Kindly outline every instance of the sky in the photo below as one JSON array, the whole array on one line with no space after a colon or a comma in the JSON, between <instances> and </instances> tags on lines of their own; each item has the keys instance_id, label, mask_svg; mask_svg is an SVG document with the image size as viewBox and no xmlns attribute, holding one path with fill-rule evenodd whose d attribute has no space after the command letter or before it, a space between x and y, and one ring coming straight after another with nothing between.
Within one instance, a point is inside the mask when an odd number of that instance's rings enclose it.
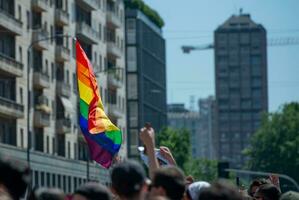
<instances>
[{"instance_id":1,"label":"sky","mask_svg":"<svg viewBox=\"0 0 299 200\"><path fill-rule=\"evenodd\" d=\"M196 45L209 44L213 42L213 31L233 14L239 14L239 9L242 8L244 13L248 13L255 22L263 25L267 31L267 39L276 38L294 37L299 39L299 0L211 0L187 0L183 1L175 0L144 0L149 6L158 11L165 22L163 29L163 34L166 41L166 53L167 57L166 61L167 71L167 103L185 103L186 107L190 109L190 96L194 96L195 100L193 108L197 109L197 100L215 94L214 83L214 50L194 51L189 54L183 54L180 47L183 45ZM284 103L295 101L299 102L299 44L295 45L281 46L269 46L267 50L268 56L268 80L269 112L277 111Z\"/></svg>"}]
</instances>

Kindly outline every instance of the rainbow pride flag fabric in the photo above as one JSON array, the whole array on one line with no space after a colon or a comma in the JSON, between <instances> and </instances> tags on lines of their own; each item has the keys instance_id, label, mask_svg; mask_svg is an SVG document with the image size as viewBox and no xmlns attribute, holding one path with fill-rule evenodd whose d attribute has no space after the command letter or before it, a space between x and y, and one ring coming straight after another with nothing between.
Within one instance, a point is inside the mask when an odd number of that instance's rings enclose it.
<instances>
[{"instance_id":1,"label":"rainbow pride flag fabric","mask_svg":"<svg viewBox=\"0 0 299 200\"><path fill-rule=\"evenodd\" d=\"M109 119L105 113L103 105L100 96L98 87L94 73L90 62L84 51L80 45L78 41L76 41L76 54L77 74L77 78L79 91L80 103L79 101L80 106L79 121L81 130L88 145L90 153L91 158L104 167L108 169L111 165L114 157L120 149L122 141L122 134L119 128L114 125Z\"/></svg>"}]
</instances>

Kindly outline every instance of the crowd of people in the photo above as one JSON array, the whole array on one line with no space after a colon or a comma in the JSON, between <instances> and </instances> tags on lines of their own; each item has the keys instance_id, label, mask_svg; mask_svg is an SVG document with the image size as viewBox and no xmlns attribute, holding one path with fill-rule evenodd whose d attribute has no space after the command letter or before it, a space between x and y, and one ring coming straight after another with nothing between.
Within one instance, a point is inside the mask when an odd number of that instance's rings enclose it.
<instances>
[{"instance_id":1,"label":"crowd of people","mask_svg":"<svg viewBox=\"0 0 299 200\"><path fill-rule=\"evenodd\" d=\"M73 194L65 194L62 190L55 188L36 188L29 192L27 189L30 182L30 173L28 168L22 166L15 161L0 159L0 200L15 200L23 198L31 200L111 200L113 199L118 200L243 200L247 199L260 200L299 200L299 193L291 191L281 194L278 177L272 176L268 179L259 179L253 180L246 192L223 180L217 181L210 183L203 180L194 180L189 176L185 176L183 171L176 166L176 162L170 150L166 147L161 147L160 151L163 157L168 161L169 165L161 167L158 161L155 152L155 132L148 123L140 132L140 138L145 146L148 162L149 177L147 177L144 167L138 162L133 160L126 160L118 163L113 166L110 174L111 182L111 187L109 188L97 182L88 182L77 188Z\"/></svg>"}]
</instances>

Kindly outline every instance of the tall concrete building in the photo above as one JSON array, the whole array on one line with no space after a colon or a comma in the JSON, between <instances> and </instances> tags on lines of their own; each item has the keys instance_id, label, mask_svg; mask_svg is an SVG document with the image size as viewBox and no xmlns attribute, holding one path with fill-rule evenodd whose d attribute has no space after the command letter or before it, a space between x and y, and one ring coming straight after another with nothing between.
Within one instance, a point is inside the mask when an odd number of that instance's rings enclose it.
<instances>
[{"instance_id":1,"label":"tall concrete building","mask_svg":"<svg viewBox=\"0 0 299 200\"><path fill-rule=\"evenodd\" d=\"M78 186L88 179L96 180L105 183L109 182L107 170L102 169L92 161L86 162L88 156L85 142L80 132L78 121L78 102L75 55L72 38L77 37L92 63L97 76L101 94L106 112L115 124L120 127L126 139L125 63L124 42L124 6L123 1L107 0L1 0L0 7L0 153L25 162L29 158L33 176L33 186L49 186L60 187L66 192L72 192ZM125 139L120 152L120 157L126 157L126 142ZM62 34L73 37L55 37ZM31 146L29 154L26 153L29 146ZM44 41L35 42L44 38Z\"/></svg>"},{"instance_id":2,"label":"tall concrete building","mask_svg":"<svg viewBox=\"0 0 299 200\"><path fill-rule=\"evenodd\" d=\"M215 131L215 98L212 96L210 96L206 98L202 98L198 100L198 105L200 118L199 129L199 141L201 148L200 153L201 151L201 156L199 157L210 159L216 159L217 145L217 139Z\"/></svg>"},{"instance_id":3,"label":"tall concrete building","mask_svg":"<svg viewBox=\"0 0 299 200\"><path fill-rule=\"evenodd\" d=\"M168 106L167 115L168 127L175 129L185 129L189 131L190 135L189 137L191 145L191 153L193 158L204 158L205 156L205 144L202 142L205 142L206 138L202 138L201 136L200 127L200 117L199 112L195 111L189 111L189 110L185 108L184 104L169 104Z\"/></svg>"},{"instance_id":4,"label":"tall concrete building","mask_svg":"<svg viewBox=\"0 0 299 200\"><path fill-rule=\"evenodd\" d=\"M130 3L130 1L126 1L127 5L126 12L126 49L127 85L128 129L128 155L132 157L137 156L137 147L139 143L138 137L139 129L144 126L145 122L150 122L157 132L164 126L167 124L166 117L167 119L166 96L166 74L165 51L165 41L162 34L162 30L146 12L135 8ZM148 12L151 9L147 9Z\"/></svg>"},{"instance_id":5,"label":"tall concrete building","mask_svg":"<svg viewBox=\"0 0 299 200\"><path fill-rule=\"evenodd\" d=\"M250 138L255 131L260 127L261 121L261 114L268 111L267 71L266 30L261 24L254 23L248 14L241 14L237 16L233 15L215 30L214 36L215 52L216 110L216 129L218 137L218 156L220 160L227 161L234 167L241 167L246 158L241 154L242 150L248 146Z\"/></svg>"}]
</instances>

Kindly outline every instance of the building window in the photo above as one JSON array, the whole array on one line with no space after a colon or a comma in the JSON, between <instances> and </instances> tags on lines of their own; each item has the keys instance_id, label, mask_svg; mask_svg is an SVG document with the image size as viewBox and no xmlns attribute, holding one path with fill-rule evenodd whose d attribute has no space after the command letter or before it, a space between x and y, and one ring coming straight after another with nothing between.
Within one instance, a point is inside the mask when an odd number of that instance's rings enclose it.
<instances>
[{"instance_id":1,"label":"building window","mask_svg":"<svg viewBox=\"0 0 299 200\"><path fill-rule=\"evenodd\" d=\"M39 186L39 180L38 171L34 171L34 183L36 187Z\"/></svg>"},{"instance_id":2,"label":"building window","mask_svg":"<svg viewBox=\"0 0 299 200\"><path fill-rule=\"evenodd\" d=\"M24 145L24 130L22 127L20 130L20 140L21 146L23 149Z\"/></svg>"},{"instance_id":3,"label":"building window","mask_svg":"<svg viewBox=\"0 0 299 200\"><path fill-rule=\"evenodd\" d=\"M30 17L30 13L27 9L26 13L27 23L27 30L31 29L30 28L30 21L31 23Z\"/></svg>"},{"instance_id":4,"label":"building window","mask_svg":"<svg viewBox=\"0 0 299 200\"><path fill-rule=\"evenodd\" d=\"M102 24L100 22L99 27L99 37L101 41L102 39Z\"/></svg>"},{"instance_id":5,"label":"building window","mask_svg":"<svg viewBox=\"0 0 299 200\"><path fill-rule=\"evenodd\" d=\"M70 142L68 140L68 148L67 146L68 150L68 158L71 158L71 150L70 146L71 146Z\"/></svg>"},{"instance_id":6,"label":"building window","mask_svg":"<svg viewBox=\"0 0 299 200\"><path fill-rule=\"evenodd\" d=\"M56 150L56 141L54 137L52 139L52 153L55 154Z\"/></svg>"},{"instance_id":7,"label":"building window","mask_svg":"<svg viewBox=\"0 0 299 200\"><path fill-rule=\"evenodd\" d=\"M46 153L49 153L49 145L50 147L49 140L49 136L47 136L46 139L46 146L47 144L46 149Z\"/></svg>"},{"instance_id":8,"label":"building window","mask_svg":"<svg viewBox=\"0 0 299 200\"><path fill-rule=\"evenodd\" d=\"M126 22L127 27L126 25L127 33L127 44L135 44L136 42L136 24L135 19L127 19L126 21L127 23Z\"/></svg>"},{"instance_id":9,"label":"building window","mask_svg":"<svg viewBox=\"0 0 299 200\"><path fill-rule=\"evenodd\" d=\"M55 66L53 62L51 64L51 73L52 83L54 81L55 77Z\"/></svg>"},{"instance_id":10,"label":"building window","mask_svg":"<svg viewBox=\"0 0 299 200\"><path fill-rule=\"evenodd\" d=\"M127 80L128 86L127 90L128 92L128 99L137 99L138 97L138 92L137 75L135 74L128 74Z\"/></svg>"},{"instance_id":11,"label":"building window","mask_svg":"<svg viewBox=\"0 0 299 200\"><path fill-rule=\"evenodd\" d=\"M48 68L48 60L46 58L45 63L45 74L48 75L49 75Z\"/></svg>"},{"instance_id":12,"label":"building window","mask_svg":"<svg viewBox=\"0 0 299 200\"><path fill-rule=\"evenodd\" d=\"M22 47L19 47L19 60L22 64L23 62L23 58L22 51Z\"/></svg>"},{"instance_id":13,"label":"building window","mask_svg":"<svg viewBox=\"0 0 299 200\"><path fill-rule=\"evenodd\" d=\"M20 87L19 89L20 95L20 103L23 104L23 88Z\"/></svg>"},{"instance_id":14,"label":"building window","mask_svg":"<svg viewBox=\"0 0 299 200\"><path fill-rule=\"evenodd\" d=\"M52 187L56 187L56 174L52 174Z\"/></svg>"},{"instance_id":15,"label":"building window","mask_svg":"<svg viewBox=\"0 0 299 200\"><path fill-rule=\"evenodd\" d=\"M21 22L22 20L22 12L21 5L18 5L18 16L19 14L18 18Z\"/></svg>"},{"instance_id":16,"label":"building window","mask_svg":"<svg viewBox=\"0 0 299 200\"><path fill-rule=\"evenodd\" d=\"M66 81L68 85L69 83L69 70L66 70Z\"/></svg>"},{"instance_id":17,"label":"building window","mask_svg":"<svg viewBox=\"0 0 299 200\"><path fill-rule=\"evenodd\" d=\"M50 27L51 43L52 44L53 44L54 38L54 29L52 25Z\"/></svg>"},{"instance_id":18,"label":"building window","mask_svg":"<svg viewBox=\"0 0 299 200\"><path fill-rule=\"evenodd\" d=\"M99 58L99 66L100 70L99 68L100 72L103 71L102 66L102 55L100 53Z\"/></svg>"},{"instance_id":19,"label":"building window","mask_svg":"<svg viewBox=\"0 0 299 200\"><path fill-rule=\"evenodd\" d=\"M41 186L45 186L45 176L44 172L41 172Z\"/></svg>"},{"instance_id":20,"label":"building window","mask_svg":"<svg viewBox=\"0 0 299 200\"><path fill-rule=\"evenodd\" d=\"M127 68L128 72L133 72L137 71L137 56L136 47L127 47Z\"/></svg>"},{"instance_id":21,"label":"building window","mask_svg":"<svg viewBox=\"0 0 299 200\"><path fill-rule=\"evenodd\" d=\"M138 106L137 102L129 102L128 108L129 110L129 126L132 127L137 127L138 123Z\"/></svg>"}]
</instances>

